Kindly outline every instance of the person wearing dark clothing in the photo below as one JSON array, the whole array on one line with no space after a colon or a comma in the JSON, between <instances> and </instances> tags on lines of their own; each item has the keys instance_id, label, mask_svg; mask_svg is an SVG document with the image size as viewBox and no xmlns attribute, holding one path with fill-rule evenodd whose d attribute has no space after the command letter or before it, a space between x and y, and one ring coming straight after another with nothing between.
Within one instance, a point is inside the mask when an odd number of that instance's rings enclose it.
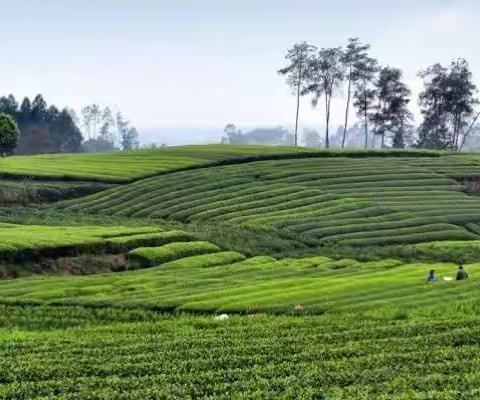
<instances>
[{"instance_id":1,"label":"person wearing dark clothing","mask_svg":"<svg viewBox=\"0 0 480 400\"><path fill-rule=\"evenodd\" d=\"M429 282L433 282L437 281L437 276L436 278L435 272L434 270L430 270L429 275L427 277L427 281Z\"/></svg>"},{"instance_id":2,"label":"person wearing dark clothing","mask_svg":"<svg viewBox=\"0 0 480 400\"><path fill-rule=\"evenodd\" d=\"M467 279L469 278L468 274L464 268L463 265L459 265L456 276L456 280L458 281Z\"/></svg>"}]
</instances>

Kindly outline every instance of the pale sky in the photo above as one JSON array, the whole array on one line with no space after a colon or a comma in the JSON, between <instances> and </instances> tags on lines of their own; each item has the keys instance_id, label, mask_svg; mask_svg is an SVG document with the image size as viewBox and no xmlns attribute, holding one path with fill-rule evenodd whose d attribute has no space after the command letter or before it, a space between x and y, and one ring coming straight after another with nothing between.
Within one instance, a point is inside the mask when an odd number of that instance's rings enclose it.
<instances>
[{"instance_id":1,"label":"pale sky","mask_svg":"<svg viewBox=\"0 0 480 400\"><path fill-rule=\"evenodd\" d=\"M150 131L148 140L163 140L150 133L161 127L220 129L229 121L241 126L292 126L296 102L284 81L276 72L284 63L284 53L294 42L306 40L320 47L342 46L349 37L357 36L372 46L371 55L377 57L382 64L402 68L406 81L416 95L422 84L416 72L436 62L449 63L453 58L464 57L470 62L476 82L480 85L480 2L473 0L347 0L341 1L303 0L30 0L0 0L2 17L0 41L2 57L0 65L0 94L12 93L17 97L42 93L49 103L80 109L84 105L92 102L119 107L141 131ZM303 99L301 113L301 126L323 126L324 117L320 110L313 110L308 99ZM343 101L341 93L335 103L333 125L341 124ZM416 97L411 108L415 113Z\"/></svg>"}]
</instances>

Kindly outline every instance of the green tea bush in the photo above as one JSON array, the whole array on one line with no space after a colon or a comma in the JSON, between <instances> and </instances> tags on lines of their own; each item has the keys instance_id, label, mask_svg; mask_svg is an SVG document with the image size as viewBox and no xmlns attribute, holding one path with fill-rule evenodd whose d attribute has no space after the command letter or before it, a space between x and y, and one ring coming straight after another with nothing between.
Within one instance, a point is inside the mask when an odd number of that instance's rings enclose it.
<instances>
[{"instance_id":1,"label":"green tea bush","mask_svg":"<svg viewBox=\"0 0 480 400\"><path fill-rule=\"evenodd\" d=\"M134 260L139 260L148 265L158 265L181 258L190 256L206 254L219 252L220 248L212 243L203 241L194 241L190 242L171 243L158 247L143 247L130 251L129 254Z\"/></svg>"},{"instance_id":2,"label":"green tea bush","mask_svg":"<svg viewBox=\"0 0 480 400\"><path fill-rule=\"evenodd\" d=\"M166 262L168 263L163 264L163 267L176 268L187 268L210 267L214 266L227 265L243 261L247 258L238 252L228 251L223 252L221 251L216 253L210 254L206 254L181 258L174 261Z\"/></svg>"}]
</instances>

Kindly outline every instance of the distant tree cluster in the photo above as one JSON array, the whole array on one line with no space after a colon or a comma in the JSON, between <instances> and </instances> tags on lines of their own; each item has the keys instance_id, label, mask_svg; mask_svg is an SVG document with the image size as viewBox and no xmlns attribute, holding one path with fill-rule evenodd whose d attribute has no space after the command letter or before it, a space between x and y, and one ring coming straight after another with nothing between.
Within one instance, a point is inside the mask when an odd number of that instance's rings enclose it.
<instances>
[{"instance_id":1,"label":"distant tree cluster","mask_svg":"<svg viewBox=\"0 0 480 400\"><path fill-rule=\"evenodd\" d=\"M330 129L331 106L333 97L342 92L346 94L345 116L340 147L344 148L347 143L350 109L353 104L357 116L363 125L364 135L364 147L375 147L378 139L382 148L388 143L393 147L400 148L410 145L426 148L441 148L455 150L461 150L468 136L477 130L476 123L480 116L476 109L478 103L477 92L468 63L463 59L454 60L449 68L436 64L419 73L425 84L419 99L423 120L417 130L413 125L413 118L409 108L411 92L403 81L401 69L379 65L378 61L369 55L370 46L361 42L358 38L351 38L345 47L324 48L320 49L306 42L296 43L286 53L287 66L279 70L279 74L286 76L287 83L294 91L296 98L296 107L294 143L298 145L298 125L301 96L311 95L312 106L316 107L320 106L325 119L325 134L323 142L325 147L329 148L331 144ZM309 133L308 143L312 141L312 133Z\"/></svg>"},{"instance_id":2,"label":"distant tree cluster","mask_svg":"<svg viewBox=\"0 0 480 400\"><path fill-rule=\"evenodd\" d=\"M60 110L54 105L48 105L41 94L37 95L32 101L26 96L20 103L11 95L0 97L0 155L21 154L60 153L92 152L122 150L128 151L139 147L138 133L135 127L126 119L120 111L112 112L109 107L102 108L96 104L88 105L82 109L80 121L74 110L67 108Z\"/></svg>"},{"instance_id":3,"label":"distant tree cluster","mask_svg":"<svg viewBox=\"0 0 480 400\"><path fill-rule=\"evenodd\" d=\"M248 144L271 145L294 145L295 141L294 136L287 130L281 127L273 128L255 129L244 133L233 124L229 122L224 129L224 135L222 138L222 143L233 144Z\"/></svg>"},{"instance_id":4,"label":"distant tree cluster","mask_svg":"<svg viewBox=\"0 0 480 400\"><path fill-rule=\"evenodd\" d=\"M136 128L126 119L120 111L113 112L109 106L103 108L96 104L91 104L84 107L81 112L81 123L86 139L84 143L84 148L86 152L100 152L117 150L120 148L125 151L133 150L139 147L138 133Z\"/></svg>"},{"instance_id":5,"label":"distant tree cluster","mask_svg":"<svg viewBox=\"0 0 480 400\"><path fill-rule=\"evenodd\" d=\"M82 151L82 135L79 129L75 123L68 109L60 110L53 105L48 106L42 95L38 95L31 101L27 96L19 104L13 95L0 97L0 112L9 116L14 120L19 130L19 134L14 147L4 154L12 154L14 149L18 154L54 153L67 152L72 153ZM2 136L1 141L5 140Z\"/></svg>"}]
</instances>

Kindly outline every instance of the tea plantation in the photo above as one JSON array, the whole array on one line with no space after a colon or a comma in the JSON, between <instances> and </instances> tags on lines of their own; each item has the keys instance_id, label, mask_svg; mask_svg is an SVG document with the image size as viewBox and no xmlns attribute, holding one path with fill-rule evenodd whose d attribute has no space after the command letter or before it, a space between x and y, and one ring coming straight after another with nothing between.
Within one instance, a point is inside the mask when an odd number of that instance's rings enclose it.
<instances>
[{"instance_id":1,"label":"tea plantation","mask_svg":"<svg viewBox=\"0 0 480 400\"><path fill-rule=\"evenodd\" d=\"M471 156L409 157L328 157L265 161L180 172L154 177L111 189L86 197L59 204L59 208L67 210L137 218L162 218L184 222L225 223L237 226L266 229L281 235L293 236L315 246L331 245L352 247L407 244L443 240L478 240L480 231L480 199L467 193L466 179L473 179L479 171L478 160Z\"/></svg>"},{"instance_id":2,"label":"tea plantation","mask_svg":"<svg viewBox=\"0 0 480 400\"><path fill-rule=\"evenodd\" d=\"M87 181L116 182L96 187L94 195L79 191L74 199L34 206L11 205L0 209L0 268L23 271L0 280L0 399L445 399L480 399L480 277L480 202L477 184L480 173L480 158L473 154L409 151L382 151L318 152L302 149L211 145L112 154L11 157L0 160L9 181L0 185L7 193L15 177L34 176L34 180L79 185ZM470 276L466 281L454 280L460 261ZM428 271L435 270L436 281L427 283ZM108 265L121 259L122 270Z\"/></svg>"},{"instance_id":3,"label":"tea plantation","mask_svg":"<svg viewBox=\"0 0 480 400\"><path fill-rule=\"evenodd\" d=\"M159 150L141 150L125 152L78 154L62 154L8 157L0 160L0 169L3 176L22 177L96 181L105 182L123 182L155 174L169 171L209 165L235 160L240 161L244 158L272 158L298 154L308 150L282 146L260 146L195 145L191 146L169 147Z\"/></svg>"}]
</instances>

